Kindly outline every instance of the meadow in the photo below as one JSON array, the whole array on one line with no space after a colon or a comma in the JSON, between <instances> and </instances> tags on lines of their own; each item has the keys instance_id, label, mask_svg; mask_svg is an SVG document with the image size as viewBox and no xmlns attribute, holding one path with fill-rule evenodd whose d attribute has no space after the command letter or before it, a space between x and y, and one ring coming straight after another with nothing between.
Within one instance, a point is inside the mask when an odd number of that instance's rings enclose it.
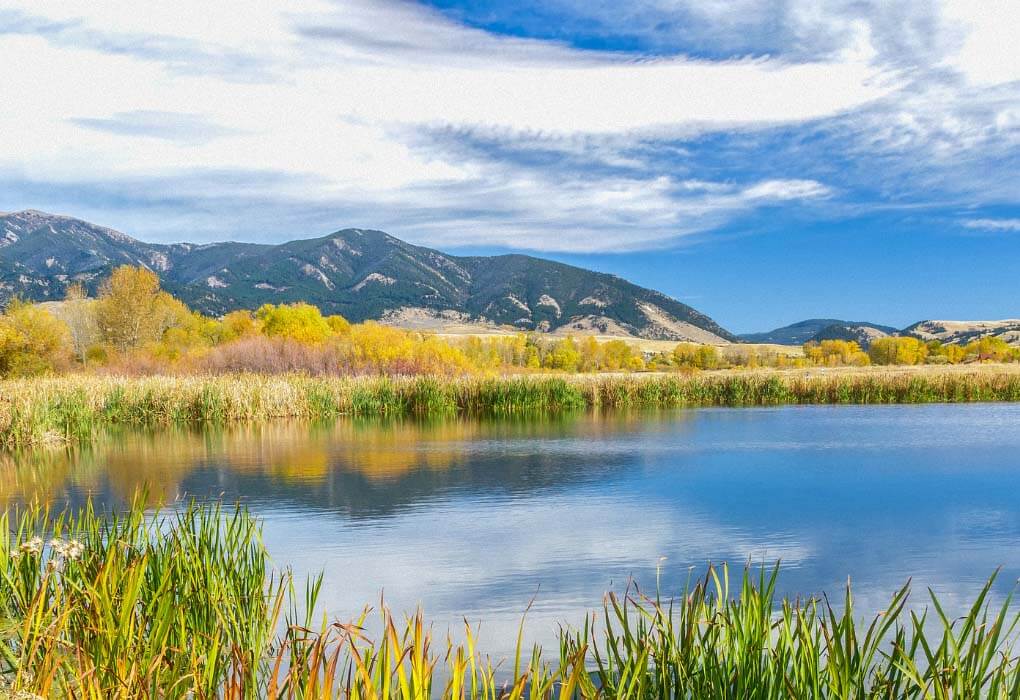
<instances>
[{"instance_id":1,"label":"meadow","mask_svg":"<svg viewBox=\"0 0 1020 700\"><path fill-rule=\"evenodd\" d=\"M4 513L0 529L0 609L4 622L0 639L0 696L11 698L399 698L403 700L527 698L1016 698L1020 692L1020 673L1013 645L1020 614L1009 596L993 605L989 595L994 575L961 617L951 618L934 594L921 606L907 606L909 586L893 591L883 612L866 622L859 619L849 587L835 599L780 599L775 595L780 566L747 570L732 578L727 567L713 568L684 586L682 595L668 599L632 588L607 595L602 608L575 627L560 629L558 649L527 648L520 633L511 659L486 657L470 624L446 637L431 628L421 610L399 619L382 605L348 622L327 620L316 612L321 577L300 583L270 566L258 522L243 509L225 509L216 503L190 506L171 515L151 515L138 505L119 515L96 512L89 506L75 513L52 513L36 507Z\"/></svg>"},{"instance_id":2,"label":"meadow","mask_svg":"<svg viewBox=\"0 0 1020 700\"><path fill-rule=\"evenodd\" d=\"M213 424L288 418L327 420L342 416L500 416L533 415L571 410L801 404L868 404L1001 401L1020 401L1020 372L985 367L975 371L926 371L706 372L686 374L518 375L494 377L413 376L409 377L313 377L302 374L126 377L79 375L3 380L0 384L0 448L20 448L66 442L88 442L105 428Z\"/></svg>"}]
</instances>

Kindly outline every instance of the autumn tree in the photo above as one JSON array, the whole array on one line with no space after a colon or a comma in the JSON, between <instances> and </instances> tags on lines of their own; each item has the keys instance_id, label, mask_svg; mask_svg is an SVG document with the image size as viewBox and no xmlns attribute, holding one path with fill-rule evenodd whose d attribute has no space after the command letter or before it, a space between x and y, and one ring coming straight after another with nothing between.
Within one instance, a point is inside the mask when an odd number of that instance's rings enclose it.
<instances>
[{"instance_id":1,"label":"autumn tree","mask_svg":"<svg viewBox=\"0 0 1020 700\"><path fill-rule=\"evenodd\" d=\"M266 336L287 338L309 344L321 344L335 332L316 306L304 302L300 303L275 305L266 304L259 308L255 315L261 326L262 331Z\"/></svg>"},{"instance_id":2,"label":"autumn tree","mask_svg":"<svg viewBox=\"0 0 1020 700\"><path fill-rule=\"evenodd\" d=\"M190 314L186 306L161 289L158 275L145 268L125 265L117 268L102 285L95 309L99 332L103 339L117 349L123 351L159 341L166 330Z\"/></svg>"},{"instance_id":3,"label":"autumn tree","mask_svg":"<svg viewBox=\"0 0 1020 700\"><path fill-rule=\"evenodd\" d=\"M600 369L613 371L618 370L638 370L643 369L645 364L641 353L629 343L623 340L610 340L601 344L600 351L600 363L596 369Z\"/></svg>"},{"instance_id":4,"label":"autumn tree","mask_svg":"<svg viewBox=\"0 0 1020 700\"><path fill-rule=\"evenodd\" d=\"M595 337L590 335L584 337L577 345L577 349L579 354L578 371L585 372L591 372L596 371L604 365L603 348Z\"/></svg>"},{"instance_id":5,"label":"autumn tree","mask_svg":"<svg viewBox=\"0 0 1020 700\"><path fill-rule=\"evenodd\" d=\"M812 364L832 366L851 365L865 365L870 364L871 360L869 356L863 352L857 342L848 340L830 339L820 341L810 341L804 344L803 349L805 356Z\"/></svg>"},{"instance_id":6,"label":"autumn tree","mask_svg":"<svg viewBox=\"0 0 1020 700\"><path fill-rule=\"evenodd\" d=\"M552 347L546 355L543 364L548 368L561 370L569 372L576 372L582 359L576 343L572 337L568 337L555 342Z\"/></svg>"},{"instance_id":7,"label":"autumn tree","mask_svg":"<svg viewBox=\"0 0 1020 700\"><path fill-rule=\"evenodd\" d=\"M331 330L331 332L337 335L345 335L349 333L351 328L351 324L347 319L340 315L332 315L325 317L325 321Z\"/></svg>"},{"instance_id":8,"label":"autumn tree","mask_svg":"<svg viewBox=\"0 0 1020 700\"><path fill-rule=\"evenodd\" d=\"M956 364L963 361L967 355L966 349L962 346L958 344L943 344L938 340L932 340L926 343L928 354L927 362L940 363Z\"/></svg>"},{"instance_id":9,"label":"autumn tree","mask_svg":"<svg viewBox=\"0 0 1020 700\"><path fill-rule=\"evenodd\" d=\"M177 316L173 324L165 330L160 340L154 345L154 354L158 357L169 360L178 360L189 354L201 353L223 341L225 337L225 329L223 323L193 311L188 311Z\"/></svg>"},{"instance_id":10,"label":"autumn tree","mask_svg":"<svg viewBox=\"0 0 1020 700\"><path fill-rule=\"evenodd\" d=\"M244 337L255 335L259 332L259 327L252 312L247 310L237 310L228 313L223 316L221 320L223 341L229 341Z\"/></svg>"},{"instance_id":11,"label":"autumn tree","mask_svg":"<svg viewBox=\"0 0 1020 700\"><path fill-rule=\"evenodd\" d=\"M9 305L5 313L0 316L0 376L27 376L52 371L68 361L71 347L71 338L67 325L39 305L14 300Z\"/></svg>"},{"instance_id":12,"label":"autumn tree","mask_svg":"<svg viewBox=\"0 0 1020 700\"><path fill-rule=\"evenodd\" d=\"M912 365L924 363L928 353L928 346L916 338L908 337L891 336L876 339L871 343L868 352L871 361L876 364L885 365Z\"/></svg>"},{"instance_id":13,"label":"autumn tree","mask_svg":"<svg viewBox=\"0 0 1020 700\"><path fill-rule=\"evenodd\" d=\"M415 333L369 321L351 327L350 334L342 339L342 345L348 347L354 366L371 368L378 372L393 373L455 373L469 370L473 365L464 352L434 335Z\"/></svg>"},{"instance_id":14,"label":"autumn tree","mask_svg":"<svg viewBox=\"0 0 1020 700\"><path fill-rule=\"evenodd\" d=\"M1003 362L1012 359L1015 355L1015 349L1007 343L1004 339L991 336L986 336L968 343L964 348L966 355L980 361L990 361Z\"/></svg>"},{"instance_id":15,"label":"autumn tree","mask_svg":"<svg viewBox=\"0 0 1020 700\"><path fill-rule=\"evenodd\" d=\"M719 366L720 362L719 354L715 346L691 343L679 343L674 349L672 354L674 363L678 366L702 369L713 369Z\"/></svg>"}]
</instances>

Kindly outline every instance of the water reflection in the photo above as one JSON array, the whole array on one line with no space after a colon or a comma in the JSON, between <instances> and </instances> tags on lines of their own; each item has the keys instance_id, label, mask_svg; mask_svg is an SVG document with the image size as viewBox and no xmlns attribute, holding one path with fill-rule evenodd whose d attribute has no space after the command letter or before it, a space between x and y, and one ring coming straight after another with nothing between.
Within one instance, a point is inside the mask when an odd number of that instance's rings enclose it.
<instances>
[{"instance_id":1,"label":"water reflection","mask_svg":"<svg viewBox=\"0 0 1020 700\"><path fill-rule=\"evenodd\" d=\"M646 432L657 424L674 433L683 423L683 414L617 414L608 416L582 414L518 421L354 419L328 424L285 422L211 429L114 432L87 448L0 454L0 498L5 502L35 499L77 501L89 495L106 502L125 504L138 490L145 490L151 506L190 497L240 499L250 504L292 502L310 507L336 511L353 518L380 517L452 491L524 493L545 488L566 488L572 481L592 479L629 461L622 455L611 458L613 440L639 427ZM599 459L580 469L576 457L588 458L591 445L607 444Z\"/></svg>"},{"instance_id":2,"label":"water reflection","mask_svg":"<svg viewBox=\"0 0 1020 700\"><path fill-rule=\"evenodd\" d=\"M506 652L522 609L537 590L530 630L548 642L558 621L578 621L609 586L621 586L631 575L646 588L654 585L657 562L665 555L663 579L672 591L683 585L689 568L711 561L784 560L784 592L837 591L849 574L863 609L879 610L895 587L912 575L919 595L931 584L952 602L971 596L996 566L1004 566L999 593L1009 588L1020 571L1017 546L1020 541L1020 404L880 407L797 407L574 416L525 421L340 421L327 425L283 423L202 431L127 432L112 434L91 449L0 456L0 497L9 503L37 497L79 505L89 494L108 504L121 504L141 487L153 503L187 497L241 499L266 521L265 538L278 562L301 574L326 569L324 600L330 613L346 618L383 591L394 608L409 608L421 601L440 626L457 623L463 615L483 621L489 648Z\"/></svg>"}]
</instances>

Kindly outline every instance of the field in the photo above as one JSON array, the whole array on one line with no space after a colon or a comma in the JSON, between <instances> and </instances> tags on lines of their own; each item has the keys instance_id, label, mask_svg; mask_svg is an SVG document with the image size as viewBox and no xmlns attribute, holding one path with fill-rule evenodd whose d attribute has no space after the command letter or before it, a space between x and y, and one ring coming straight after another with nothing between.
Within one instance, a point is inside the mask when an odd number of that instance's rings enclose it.
<instances>
[{"instance_id":1,"label":"field","mask_svg":"<svg viewBox=\"0 0 1020 700\"><path fill-rule=\"evenodd\" d=\"M932 402L1020 401L1020 373L1015 366L988 366L943 368L862 368L738 371L580 375L535 374L490 377L310 377L302 375L235 375L131 378L85 375L0 381L0 447L19 448L42 444L92 440L105 427L201 424L291 418L323 420L345 415L408 415L421 416L464 415L495 416L532 415L570 410L809 404L928 403Z\"/></svg>"}]
</instances>

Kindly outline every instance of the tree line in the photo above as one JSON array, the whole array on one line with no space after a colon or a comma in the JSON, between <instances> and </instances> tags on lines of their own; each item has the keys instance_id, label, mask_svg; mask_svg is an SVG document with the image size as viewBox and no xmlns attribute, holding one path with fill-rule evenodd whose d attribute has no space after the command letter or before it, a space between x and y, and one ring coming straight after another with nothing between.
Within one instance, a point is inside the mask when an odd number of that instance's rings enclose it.
<instances>
[{"instance_id":1,"label":"tree line","mask_svg":"<svg viewBox=\"0 0 1020 700\"><path fill-rule=\"evenodd\" d=\"M804 345L802 357L751 346L732 345L725 348L681 342L670 351L649 353L624 340L599 341L594 337L555 337L523 333L487 336L450 336L399 329L370 321L353 324L340 315L323 315L317 307L304 303L264 305L255 310L237 310L215 319L193 310L161 288L158 276L149 269L124 265L115 269L92 299L80 284L71 284L63 302L36 304L14 299L0 317L0 376L26 376L85 369L130 374L152 374L168 372L301 371L316 374L414 374L425 373L458 374L507 371L622 372L653 370L691 371L741 367L851 366L873 364L958 363L968 361L1019 361L1020 351L997 338L981 338L961 347L898 337L876 339L865 353L854 341L830 340Z\"/></svg>"}]
</instances>

